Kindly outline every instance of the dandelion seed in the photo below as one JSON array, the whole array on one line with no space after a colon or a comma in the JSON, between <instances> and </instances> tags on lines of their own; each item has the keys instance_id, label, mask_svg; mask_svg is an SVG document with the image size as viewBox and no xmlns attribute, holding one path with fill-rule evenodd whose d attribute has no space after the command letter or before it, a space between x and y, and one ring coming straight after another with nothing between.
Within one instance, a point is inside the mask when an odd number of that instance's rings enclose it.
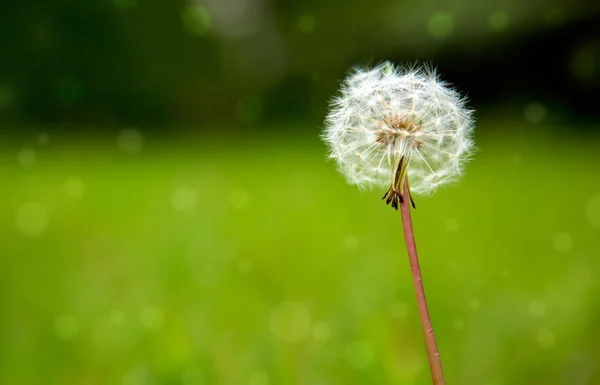
<instances>
[{"instance_id":1,"label":"dandelion seed","mask_svg":"<svg viewBox=\"0 0 600 385\"><path fill-rule=\"evenodd\" d=\"M440 79L435 71L428 67L411 67L401 68L387 62L372 69L359 69L347 78L342 86L340 95L332 101L331 110L326 120L326 129L322 136L330 149L330 157L337 160L340 172L345 175L349 183L363 187L389 187L384 196L387 203L398 209L405 180L410 180L410 198L413 205L412 194L431 194L439 187L456 181L474 149L474 144L471 138L474 127L472 113L465 105L465 99Z\"/></svg>"}]
</instances>

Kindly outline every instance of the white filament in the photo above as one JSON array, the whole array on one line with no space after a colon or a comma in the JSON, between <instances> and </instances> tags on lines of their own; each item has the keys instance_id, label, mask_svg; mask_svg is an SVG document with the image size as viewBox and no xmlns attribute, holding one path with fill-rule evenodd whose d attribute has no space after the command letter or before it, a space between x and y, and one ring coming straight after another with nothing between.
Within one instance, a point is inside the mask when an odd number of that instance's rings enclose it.
<instances>
[{"instance_id":1,"label":"white filament","mask_svg":"<svg viewBox=\"0 0 600 385\"><path fill-rule=\"evenodd\" d=\"M465 105L465 99L439 79L435 71L427 67L412 67L401 68L386 62L372 69L358 69L345 80L341 88L340 95L333 100L322 137L329 147L331 157L337 161L340 172L345 175L349 183L364 187L388 187L393 183L395 172L401 158L408 160L408 176L411 192L415 194L430 194L441 186L457 180L474 147L472 136L474 128L472 113Z\"/></svg>"}]
</instances>

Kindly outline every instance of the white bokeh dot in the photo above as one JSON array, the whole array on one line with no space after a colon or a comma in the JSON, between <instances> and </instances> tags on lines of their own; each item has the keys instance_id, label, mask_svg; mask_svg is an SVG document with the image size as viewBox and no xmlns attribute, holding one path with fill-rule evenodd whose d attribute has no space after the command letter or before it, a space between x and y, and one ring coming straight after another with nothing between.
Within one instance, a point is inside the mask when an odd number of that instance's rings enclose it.
<instances>
[{"instance_id":1,"label":"white bokeh dot","mask_svg":"<svg viewBox=\"0 0 600 385\"><path fill-rule=\"evenodd\" d=\"M599 230L600 230L600 195L596 195L589 200L586 206L586 215L588 220L592 226Z\"/></svg>"},{"instance_id":2,"label":"white bokeh dot","mask_svg":"<svg viewBox=\"0 0 600 385\"><path fill-rule=\"evenodd\" d=\"M121 383L123 385L145 385L151 383L153 383L150 374L148 370L145 366L137 366L128 370L123 376Z\"/></svg>"},{"instance_id":3,"label":"white bokeh dot","mask_svg":"<svg viewBox=\"0 0 600 385\"><path fill-rule=\"evenodd\" d=\"M544 302L540 300L533 300L529 305L529 313L533 316L537 317L541 317L545 315L546 311L546 306Z\"/></svg>"},{"instance_id":4,"label":"white bokeh dot","mask_svg":"<svg viewBox=\"0 0 600 385\"><path fill-rule=\"evenodd\" d=\"M464 328L464 323L460 318L459 320L458 318L453 321L453 328L457 331L463 330Z\"/></svg>"},{"instance_id":5,"label":"white bokeh dot","mask_svg":"<svg viewBox=\"0 0 600 385\"><path fill-rule=\"evenodd\" d=\"M553 243L553 247L560 252L564 253L568 252L572 249L573 245L573 241L572 236L568 233L559 233L554 236Z\"/></svg>"},{"instance_id":6,"label":"white bokeh dot","mask_svg":"<svg viewBox=\"0 0 600 385\"><path fill-rule=\"evenodd\" d=\"M344 248L348 251L353 251L357 249L358 247L358 240L355 236L351 235L348 235L343 239L342 244Z\"/></svg>"},{"instance_id":7,"label":"white bokeh dot","mask_svg":"<svg viewBox=\"0 0 600 385\"><path fill-rule=\"evenodd\" d=\"M348 344L345 348L344 356L348 365L356 369L364 369L370 364L374 357L373 349L370 344L364 341L356 341Z\"/></svg>"},{"instance_id":8,"label":"white bokeh dot","mask_svg":"<svg viewBox=\"0 0 600 385\"><path fill-rule=\"evenodd\" d=\"M264 371L260 370L255 372L250 376L249 380L248 385L269 385L270 383L269 375Z\"/></svg>"},{"instance_id":9,"label":"white bokeh dot","mask_svg":"<svg viewBox=\"0 0 600 385\"><path fill-rule=\"evenodd\" d=\"M48 133L41 133L38 137L38 143L41 145L46 145L49 143L50 137Z\"/></svg>"},{"instance_id":10,"label":"white bokeh dot","mask_svg":"<svg viewBox=\"0 0 600 385\"><path fill-rule=\"evenodd\" d=\"M80 329L79 322L75 317L67 315L63 315L56 318L54 322L54 329L57 335L61 338L66 340L70 340L76 337Z\"/></svg>"},{"instance_id":11,"label":"white bokeh dot","mask_svg":"<svg viewBox=\"0 0 600 385\"><path fill-rule=\"evenodd\" d=\"M496 11L491 14L488 21L490 29L495 32L503 32L508 27L509 21L509 17L507 13L500 11Z\"/></svg>"},{"instance_id":12,"label":"white bokeh dot","mask_svg":"<svg viewBox=\"0 0 600 385\"><path fill-rule=\"evenodd\" d=\"M67 196L71 198L78 198L82 196L84 191L85 186L83 180L79 177L74 176L67 179L64 186L64 191Z\"/></svg>"},{"instance_id":13,"label":"white bokeh dot","mask_svg":"<svg viewBox=\"0 0 600 385\"><path fill-rule=\"evenodd\" d=\"M155 306L146 306L142 311L140 315L140 321L143 327L150 331L157 331L161 329L163 325L164 321L164 315L163 311L159 308Z\"/></svg>"},{"instance_id":14,"label":"white bokeh dot","mask_svg":"<svg viewBox=\"0 0 600 385\"><path fill-rule=\"evenodd\" d=\"M393 304L392 305L390 309L391 316L397 319L402 320L406 318L408 314L409 310L408 304L404 302L397 302Z\"/></svg>"},{"instance_id":15,"label":"white bokeh dot","mask_svg":"<svg viewBox=\"0 0 600 385\"><path fill-rule=\"evenodd\" d=\"M193 3L185 7L184 8L181 14L181 20L183 28L192 35L202 36L210 31L212 23L212 17L208 9L201 4Z\"/></svg>"},{"instance_id":16,"label":"white bokeh dot","mask_svg":"<svg viewBox=\"0 0 600 385\"><path fill-rule=\"evenodd\" d=\"M541 348L546 349L552 348L555 344L555 336L553 332L548 328L540 328L536 333L535 339L536 339Z\"/></svg>"},{"instance_id":17,"label":"white bokeh dot","mask_svg":"<svg viewBox=\"0 0 600 385\"><path fill-rule=\"evenodd\" d=\"M173 195L171 201L174 208L178 211L188 211L193 209L197 206L198 200L197 192L192 189L184 187L176 189Z\"/></svg>"},{"instance_id":18,"label":"white bokeh dot","mask_svg":"<svg viewBox=\"0 0 600 385\"><path fill-rule=\"evenodd\" d=\"M37 202L29 202L20 206L15 213L15 223L17 230L18 230L25 235L33 237L42 234L48 226L50 218L48 213L44 206Z\"/></svg>"},{"instance_id":19,"label":"white bokeh dot","mask_svg":"<svg viewBox=\"0 0 600 385\"><path fill-rule=\"evenodd\" d=\"M119 8L126 9L128 9L135 6L137 4L137 0L113 0L113 4Z\"/></svg>"},{"instance_id":20,"label":"white bokeh dot","mask_svg":"<svg viewBox=\"0 0 600 385\"><path fill-rule=\"evenodd\" d=\"M249 191L242 189L232 191L231 196L231 203L234 208L238 210L243 211L247 210L250 206L251 202L251 195Z\"/></svg>"},{"instance_id":21,"label":"white bokeh dot","mask_svg":"<svg viewBox=\"0 0 600 385\"><path fill-rule=\"evenodd\" d=\"M446 221L445 226L446 224L446 229L451 232L455 232L459 230L459 224L458 219L454 218L447 218Z\"/></svg>"},{"instance_id":22,"label":"white bokeh dot","mask_svg":"<svg viewBox=\"0 0 600 385\"><path fill-rule=\"evenodd\" d=\"M479 310L480 306L480 302L479 299L475 298L471 298L468 302L468 306L471 310L475 311Z\"/></svg>"},{"instance_id":23,"label":"white bokeh dot","mask_svg":"<svg viewBox=\"0 0 600 385\"><path fill-rule=\"evenodd\" d=\"M314 339L321 342L325 341L329 339L331 335L331 330L329 324L326 322L320 322L313 327L313 335Z\"/></svg>"},{"instance_id":24,"label":"white bokeh dot","mask_svg":"<svg viewBox=\"0 0 600 385\"><path fill-rule=\"evenodd\" d=\"M451 35L455 28L455 20L453 15L449 13L445 12L436 12L431 15L429 20L428 25L429 32L431 36L437 39L445 39Z\"/></svg>"},{"instance_id":25,"label":"white bokeh dot","mask_svg":"<svg viewBox=\"0 0 600 385\"><path fill-rule=\"evenodd\" d=\"M33 149L29 148L25 148L21 150L20 150L17 155L17 161L20 166L26 168L30 167L36 164L37 160L37 156L35 151Z\"/></svg>"},{"instance_id":26,"label":"white bokeh dot","mask_svg":"<svg viewBox=\"0 0 600 385\"><path fill-rule=\"evenodd\" d=\"M519 165L522 163L522 156L519 154L513 154L511 155L510 156L510 162L513 164L518 166Z\"/></svg>"},{"instance_id":27,"label":"white bokeh dot","mask_svg":"<svg viewBox=\"0 0 600 385\"><path fill-rule=\"evenodd\" d=\"M305 305L298 303L284 303L272 312L270 318L270 328L274 335L287 342L295 342L304 339L308 334L311 328L311 318L309 310Z\"/></svg>"},{"instance_id":28,"label":"white bokeh dot","mask_svg":"<svg viewBox=\"0 0 600 385\"><path fill-rule=\"evenodd\" d=\"M523 112L526 120L527 121L532 124L539 124L543 121L546 116L546 110L545 106L540 103L536 102L532 102L525 107Z\"/></svg>"},{"instance_id":29,"label":"white bokeh dot","mask_svg":"<svg viewBox=\"0 0 600 385\"><path fill-rule=\"evenodd\" d=\"M182 381L183 385L201 385L205 384L205 376L203 371L197 368L190 368L183 371Z\"/></svg>"},{"instance_id":30,"label":"white bokeh dot","mask_svg":"<svg viewBox=\"0 0 600 385\"><path fill-rule=\"evenodd\" d=\"M251 273L253 269L253 265L251 261L244 259L245 260L240 260L237 265L239 272L243 274L247 274Z\"/></svg>"},{"instance_id":31,"label":"white bokeh dot","mask_svg":"<svg viewBox=\"0 0 600 385\"><path fill-rule=\"evenodd\" d=\"M109 313L108 318L110 323L116 326L118 325L122 325L124 321L124 315L122 311L115 309Z\"/></svg>"},{"instance_id":32,"label":"white bokeh dot","mask_svg":"<svg viewBox=\"0 0 600 385\"><path fill-rule=\"evenodd\" d=\"M123 152L127 154L134 154L138 153L142 150L144 143L144 135L140 131L133 129L125 129L119 133L117 140L117 144L119 149Z\"/></svg>"},{"instance_id":33,"label":"white bokeh dot","mask_svg":"<svg viewBox=\"0 0 600 385\"><path fill-rule=\"evenodd\" d=\"M310 15L301 15L298 19L297 23L300 30L302 32L307 34L312 33L315 31L316 24L316 20L314 16Z\"/></svg>"}]
</instances>

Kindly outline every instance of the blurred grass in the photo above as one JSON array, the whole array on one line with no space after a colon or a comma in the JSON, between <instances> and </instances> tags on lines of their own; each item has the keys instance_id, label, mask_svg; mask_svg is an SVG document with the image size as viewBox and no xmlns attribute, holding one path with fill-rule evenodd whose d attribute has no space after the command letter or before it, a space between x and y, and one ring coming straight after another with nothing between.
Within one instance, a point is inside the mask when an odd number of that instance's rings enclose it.
<instances>
[{"instance_id":1,"label":"blurred grass","mask_svg":"<svg viewBox=\"0 0 600 385\"><path fill-rule=\"evenodd\" d=\"M116 146L113 140L51 137L49 143L15 139L0 152L0 231L3 241L1 256L0 383L5 384L385 384L426 384L430 382L398 214L380 202L381 191L361 192L345 184L332 163L324 161L324 147L314 138L235 139L172 141L148 136L143 148ZM600 221L599 138L583 138L572 132L529 127L522 123L490 120L478 125L480 150L462 182L430 197L418 197L414 220L429 304L449 384L562 384L600 384L597 327L600 317L599 288L597 281Z\"/></svg>"}]
</instances>

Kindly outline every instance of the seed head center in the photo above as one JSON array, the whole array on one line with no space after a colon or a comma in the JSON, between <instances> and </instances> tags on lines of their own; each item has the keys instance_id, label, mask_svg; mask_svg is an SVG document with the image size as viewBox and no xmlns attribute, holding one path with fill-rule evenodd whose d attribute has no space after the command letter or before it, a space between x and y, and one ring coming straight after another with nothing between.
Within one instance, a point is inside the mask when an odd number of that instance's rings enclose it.
<instances>
[{"instance_id":1,"label":"seed head center","mask_svg":"<svg viewBox=\"0 0 600 385\"><path fill-rule=\"evenodd\" d=\"M397 140L407 139L410 145L415 148L419 148L423 142L418 138L421 136L423 129L418 123L412 114L394 115L390 115L383 116L378 125L381 128L376 132L377 136L377 142L381 143L384 147L395 144Z\"/></svg>"}]
</instances>

